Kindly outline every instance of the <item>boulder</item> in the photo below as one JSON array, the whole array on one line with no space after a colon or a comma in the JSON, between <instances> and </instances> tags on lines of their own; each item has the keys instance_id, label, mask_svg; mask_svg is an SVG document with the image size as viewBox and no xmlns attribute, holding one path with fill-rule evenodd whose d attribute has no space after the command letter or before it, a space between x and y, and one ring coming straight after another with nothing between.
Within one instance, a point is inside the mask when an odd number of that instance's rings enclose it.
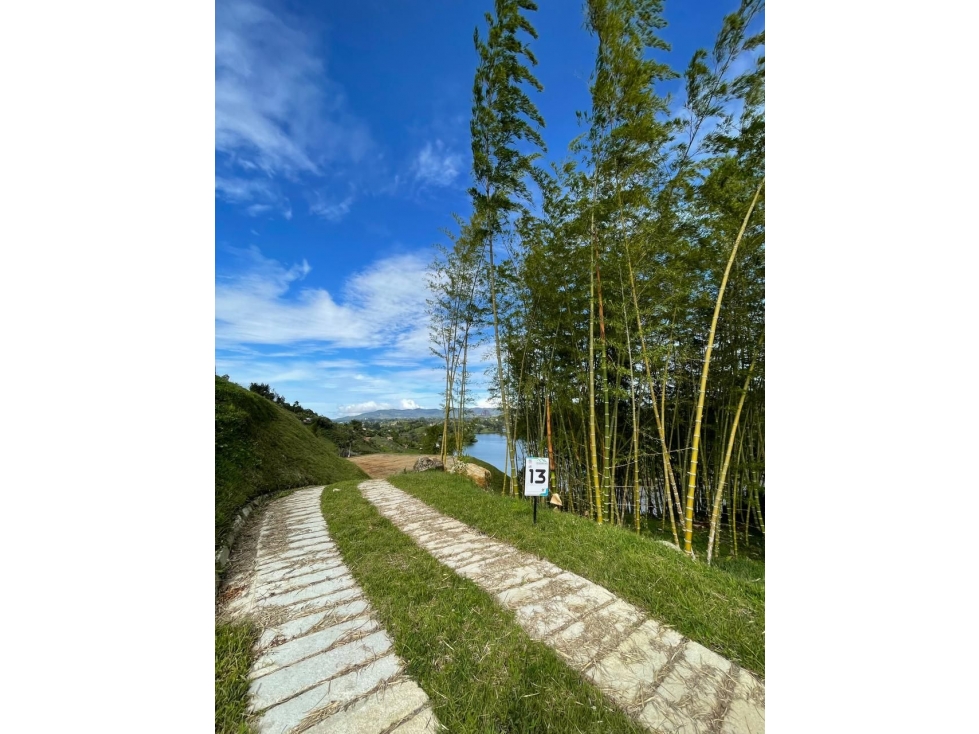
<instances>
[{"instance_id":1,"label":"boulder","mask_svg":"<svg viewBox=\"0 0 979 734\"><path fill-rule=\"evenodd\" d=\"M446 470L452 473L465 476L482 488L485 489L489 487L491 476L490 471L475 464L459 461L453 457L448 457Z\"/></svg>"},{"instance_id":2,"label":"boulder","mask_svg":"<svg viewBox=\"0 0 979 734\"><path fill-rule=\"evenodd\" d=\"M438 470L444 469L443 463L440 460L431 458L426 456L421 456L415 463L412 469L413 472L421 472L435 469Z\"/></svg>"}]
</instances>

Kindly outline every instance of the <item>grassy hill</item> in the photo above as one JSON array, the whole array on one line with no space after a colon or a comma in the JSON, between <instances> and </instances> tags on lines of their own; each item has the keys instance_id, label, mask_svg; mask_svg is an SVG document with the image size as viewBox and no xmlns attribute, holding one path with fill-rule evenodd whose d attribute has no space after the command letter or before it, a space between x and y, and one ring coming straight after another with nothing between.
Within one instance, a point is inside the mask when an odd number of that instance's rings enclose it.
<instances>
[{"instance_id":1,"label":"grassy hill","mask_svg":"<svg viewBox=\"0 0 979 734\"><path fill-rule=\"evenodd\" d=\"M220 377L216 377L215 392L215 538L217 544L230 527L237 510L259 494L315 484L328 484L347 479L367 478L366 474L355 465L340 457L334 444L315 434L292 413L264 398Z\"/></svg>"}]
</instances>

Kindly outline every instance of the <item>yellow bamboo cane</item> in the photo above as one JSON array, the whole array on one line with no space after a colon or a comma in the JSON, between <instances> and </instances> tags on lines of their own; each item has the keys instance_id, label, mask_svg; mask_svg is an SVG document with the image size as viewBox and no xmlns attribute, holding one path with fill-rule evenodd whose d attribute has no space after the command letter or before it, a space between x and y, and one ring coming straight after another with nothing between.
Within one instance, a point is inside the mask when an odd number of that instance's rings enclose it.
<instances>
[{"instance_id":1,"label":"yellow bamboo cane","mask_svg":"<svg viewBox=\"0 0 979 734\"><path fill-rule=\"evenodd\" d=\"M693 558L692 539L692 531L695 493L701 426L707 378L719 314L725 289L739 246L765 182L764 176L754 195L736 239L723 276L716 302L707 343L703 369L699 387L694 426L685 512L684 535L684 552Z\"/></svg>"}]
</instances>

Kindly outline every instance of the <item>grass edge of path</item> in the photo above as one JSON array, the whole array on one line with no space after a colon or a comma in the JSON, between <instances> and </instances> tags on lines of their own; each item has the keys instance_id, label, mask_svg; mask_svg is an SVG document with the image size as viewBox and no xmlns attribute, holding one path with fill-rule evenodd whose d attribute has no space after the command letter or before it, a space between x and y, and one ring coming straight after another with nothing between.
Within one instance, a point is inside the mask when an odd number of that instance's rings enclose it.
<instances>
[{"instance_id":1,"label":"grass edge of path","mask_svg":"<svg viewBox=\"0 0 979 734\"><path fill-rule=\"evenodd\" d=\"M249 701L249 680L248 675L254 656L253 647L258 638L258 630L252 622L219 622L215 624L215 734L252 734L254 730L251 726L247 709Z\"/></svg>"}]
</instances>

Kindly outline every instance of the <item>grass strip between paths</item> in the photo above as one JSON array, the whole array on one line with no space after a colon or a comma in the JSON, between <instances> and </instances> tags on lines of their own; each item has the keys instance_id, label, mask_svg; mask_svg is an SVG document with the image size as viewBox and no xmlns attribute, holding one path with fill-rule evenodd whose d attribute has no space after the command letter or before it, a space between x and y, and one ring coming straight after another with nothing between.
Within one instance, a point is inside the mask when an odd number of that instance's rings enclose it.
<instances>
[{"instance_id":1,"label":"grass strip between paths","mask_svg":"<svg viewBox=\"0 0 979 734\"><path fill-rule=\"evenodd\" d=\"M503 732L641 732L645 731L570 668L548 647L529 638L517 624L513 615L472 582L456 575L423 550L379 513L360 493L355 480L326 487L321 502L331 535L355 579L360 584L394 643L397 654L407 663L407 671L429 695L436 716L445 729L455 734Z\"/></svg>"},{"instance_id":2,"label":"grass strip between paths","mask_svg":"<svg viewBox=\"0 0 979 734\"><path fill-rule=\"evenodd\" d=\"M608 589L684 635L763 677L765 669L764 604L764 563L741 558L726 567L710 567L652 539L618 527L602 525L571 513L554 511L542 503L538 508L538 524L532 524L532 503L518 498L507 498L481 491L465 478L437 472L391 476L389 482L441 512L516 548L536 555Z\"/></svg>"},{"instance_id":3,"label":"grass strip between paths","mask_svg":"<svg viewBox=\"0 0 979 734\"><path fill-rule=\"evenodd\" d=\"M258 637L257 629L251 623L222 623L215 626L215 730L217 734L249 734L253 731L248 722L247 711L249 688L248 674L253 658L252 648Z\"/></svg>"}]
</instances>

